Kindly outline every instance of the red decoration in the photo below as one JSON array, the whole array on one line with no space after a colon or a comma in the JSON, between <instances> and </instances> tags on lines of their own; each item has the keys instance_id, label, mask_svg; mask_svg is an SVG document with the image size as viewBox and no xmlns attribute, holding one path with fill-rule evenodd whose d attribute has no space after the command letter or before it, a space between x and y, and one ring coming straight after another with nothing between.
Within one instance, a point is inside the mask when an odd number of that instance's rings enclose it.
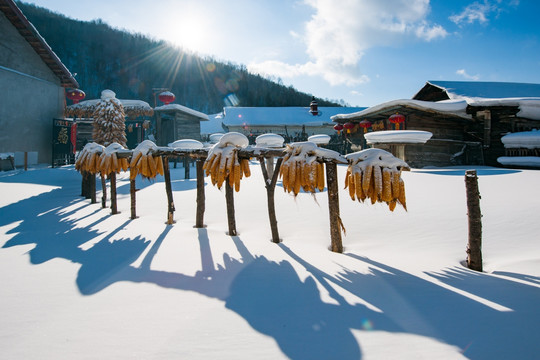
<instances>
[{"instance_id":1,"label":"red decoration","mask_svg":"<svg viewBox=\"0 0 540 360\"><path fill-rule=\"evenodd\" d=\"M396 130L399 130L400 125L398 124L405 122L405 116L397 113L395 114L394 114L389 117L389 121L395 125Z\"/></svg>"},{"instance_id":2,"label":"red decoration","mask_svg":"<svg viewBox=\"0 0 540 360\"><path fill-rule=\"evenodd\" d=\"M347 133L351 133L354 128L355 130L356 124L351 122L348 122L343 125L344 129L348 130L347 131Z\"/></svg>"},{"instance_id":3,"label":"red decoration","mask_svg":"<svg viewBox=\"0 0 540 360\"><path fill-rule=\"evenodd\" d=\"M71 124L70 138L72 146L72 151L74 155L76 152L77 131L77 123L73 122L72 126Z\"/></svg>"},{"instance_id":4,"label":"red decoration","mask_svg":"<svg viewBox=\"0 0 540 360\"><path fill-rule=\"evenodd\" d=\"M78 89L70 89L72 90L68 90L66 95L68 99L72 100L74 104L78 104L77 103L85 98L85 94L82 90Z\"/></svg>"},{"instance_id":5,"label":"red decoration","mask_svg":"<svg viewBox=\"0 0 540 360\"><path fill-rule=\"evenodd\" d=\"M168 91L160 93L158 97L160 101L167 105L174 101L175 99L175 95L171 92Z\"/></svg>"},{"instance_id":6,"label":"red decoration","mask_svg":"<svg viewBox=\"0 0 540 360\"><path fill-rule=\"evenodd\" d=\"M343 125L338 123L339 124L334 125L333 129L334 127L334 131L335 129L338 133L339 135L340 133L343 129L344 128Z\"/></svg>"},{"instance_id":7,"label":"red decoration","mask_svg":"<svg viewBox=\"0 0 540 360\"><path fill-rule=\"evenodd\" d=\"M364 133L366 133L368 128L372 126L372 123L370 121L366 120L363 120L359 122L359 126L363 128L364 128Z\"/></svg>"}]
</instances>

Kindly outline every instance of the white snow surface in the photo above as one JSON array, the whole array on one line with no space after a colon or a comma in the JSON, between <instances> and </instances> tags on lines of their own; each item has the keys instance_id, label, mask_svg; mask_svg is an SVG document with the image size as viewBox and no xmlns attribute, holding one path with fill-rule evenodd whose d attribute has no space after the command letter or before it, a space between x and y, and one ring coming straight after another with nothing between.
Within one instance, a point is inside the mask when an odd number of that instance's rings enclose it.
<instances>
[{"instance_id":1,"label":"white snow surface","mask_svg":"<svg viewBox=\"0 0 540 360\"><path fill-rule=\"evenodd\" d=\"M329 149L323 148L318 147L316 143L308 141L303 142L294 142L287 145L288 150L296 155L291 158L292 160L295 156L301 158L306 158L313 157L313 161L316 158L327 160L334 161L338 163L347 163L347 159L337 152Z\"/></svg>"},{"instance_id":2,"label":"white snow surface","mask_svg":"<svg viewBox=\"0 0 540 360\"><path fill-rule=\"evenodd\" d=\"M248 138L244 135L240 133L236 132L228 132L219 138L218 143L214 146L218 147L235 146L235 147L244 148L248 146L249 142Z\"/></svg>"},{"instance_id":3,"label":"white snow surface","mask_svg":"<svg viewBox=\"0 0 540 360\"><path fill-rule=\"evenodd\" d=\"M116 98L116 93L113 91L108 89L101 91L101 100L105 100L114 99Z\"/></svg>"},{"instance_id":4,"label":"white snow surface","mask_svg":"<svg viewBox=\"0 0 540 360\"><path fill-rule=\"evenodd\" d=\"M512 133L506 135L501 138L502 143L504 144L505 148L527 148L529 149L540 148L540 131L536 130L532 130L532 131Z\"/></svg>"},{"instance_id":5,"label":"white snow surface","mask_svg":"<svg viewBox=\"0 0 540 360\"><path fill-rule=\"evenodd\" d=\"M132 155L134 158L136 154L140 152L143 155L148 155L150 151L155 151L159 148L158 147L155 143L150 140L145 140L140 143L137 146L133 151Z\"/></svg>"},{"instance_id":6,"label":"white snow surface","mask_svg":"<svg viewBox=\"0 0 540 360\"><path fill-rule=\"evenodd\" d=\"M209 136L209 138L210 142L214 144L218 142L224 134L222 133L214 133Z\"/></svg>"},{"instance_id":7,"label":"white snow surface","mask_svg":"<svg viewBox=\"0 0 540 360\"><path fill-rule=\"evenodd\" d=\"M117 153L117 152L122 150L126 150L121 144L114 142L110 144L104 149L104 153L109 155L113 153Z\"/></svg>"},{"instance_id":8,"label":"white snow surface","mask_svg":"<svg viewBox=\"0 0 540 360\"><path fill-rule=\"evenodd\" d=\"M268 133L257 136L255 140L256 146L260 147L275 148L282 148L285 140L281 135L277 134L269 133Z\"/></svg>"},{"instance_id":9,"label":"white snow surface","mask_svg":"<svg viewBox=\"0 0 540 360\"><path fill-rule=\"evenodd\" d=\"M403 169L409 170L410 168L407 163L400 159L392 155L391 153L381 149L369 148L354 153L348 154L345 157L349 162L359 167L364 172L367 166L377 166L381 168L387 168L391 169L395 171Z\"/></svg>"},{"instance_id":10,"label":"white snow surface","mask_svg":"<svg viewBox=\"0 0 540 360\"><path fill-rule=\"evenodd\" d=\"M426 142L431 138L433 134L431 132L418 130L388 130L386 131L380 131L365 133L364 136L368 144L387 143L418 143L422 144Z\"/></svg>"},{"instance_id":11,"label":"white snow surface","mask_svg":"<svg viewBox=\"0 0 540 360\"><path fill-rule=\"evenodd\" d=\"M326 134L318 134L308 137L308 141L313 142L317 144L324 145L328 144L330 140L330 136Z\"/></svg>"},{"instance_id":12,"label":"white snow surface","mask_svg":"<svg viewBox=\"0 0 540 360\"><path fill-rule=\"evenodd\" d=\"M537 359L540 349L537 332L540 315L540 252L538 244L540 201L540 171L478 167L482 216L484 272L474 272L463 266L467 241L467 211L463 167L417 169L401 174L406 186L408 211L398 208L392 214L383 203L373 205L351 201L343 187L347 165L338 165L340 216L347 231L343 236L344 254L329 252L330 238L327 191L314 194L301 193L295 197L284 192L279 181L274 195L281 244L272 244L267 209L267 196L259 164L251 161L252 176L243 180L240 192L234 194L238 236L228 236L224 193L207 182L205 187L206 209L203 228L194 229L196 210L196 179L184 179L184 168L171 168L172 188L176 208L174 225L166 225L167 201L163 176L151 181L136 177L138 219L130 220L129 173L118 174L118 214L80 197L81 175L70 166L0 172L0 319L0 343L3 359L369 359ZM100 199L100 181L96 182Z\"/></svg>"},{"instance_id":13,"label":"white snow surface","mask_svg":"<svg viewBox=\"0 0 540 360\"><path fill-rule=\"evenodd\" d=\"M177 149L200 149L204 147L204 146L200 141L193 139L182 139L178 140L174 141L176 142L170 143L168 145L169 147Z\"/></svg>"}]
</instances>

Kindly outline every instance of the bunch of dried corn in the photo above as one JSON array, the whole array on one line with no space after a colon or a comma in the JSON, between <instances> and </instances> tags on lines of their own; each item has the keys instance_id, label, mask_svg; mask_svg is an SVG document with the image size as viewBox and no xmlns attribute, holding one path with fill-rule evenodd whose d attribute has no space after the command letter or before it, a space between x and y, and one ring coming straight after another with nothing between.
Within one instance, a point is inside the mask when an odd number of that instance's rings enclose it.
<instances>
[{"instance_id":1,"label":"bunch of dried corn","mask_svg":"<svg viewBox=\"0 0 540 360\"><path fill-rule=\"evenodd\" d=\"M324 165L320 160L318 156L318 148L315 143L307 142L290 143L286 147L285 154L280 170L280 176L282 179L283 187L286 192L292 192L296 197L301 189L306 192L313 193L317 190L323 191L325 186Z\"/></svg>"},{"instance_id":2,"label":"bunch of dried corn","mask_svg":"<svg viewBox=\"0 0 540 360\"><path fill-rule=\"evenodd\" d=\"M109 174L113 172L118 173L123 170L123 171L127 171L129 164L126 158L118 158L117 154L118 150L122 150L125 148L123 146L117 143L113 143L106 147L99 157L99 172L103 175Z\"/></svg>"},{"instance_id":3,"label":"bunch of dried corn","mask_svg":"<svg viewBox=\"0 0 540 360\"><path fill-rule=\"evenodd\" d=\"M100 166L100 156L104 151L105 147L96 143L92 142L93 143L87 143L83 149L79 153L75 163L75 168L80 172L88 172L94 174L99 172Z\"/></svg>"},{"instance_id":4,"label":"bunch of dried corn","mask_svg":"<svg viewBox=\"0 0 540 360\"><path fill-rule=\"evenodd\" d=\"M401 174L401 170L410 170L409 166L403 161L395 157L391 154L381 149L367 149L356 153L345 155L349 162L349 166L347 170L345 182L345 188L349 188L349 194L352 200L357 200L363 203L366 199L370 199L371 203L382 202L386 202L392 212L398 203L406 210L406 205L405 186Z\"/></svg>"},{"instance_id":5,"label":"bunch of dried corn","mask_svg":"<svg viewBox=\"0 0 540 360\"><path fill-rule=\"evenodd\" d=\"M129 165L130 171L130 179L134 180L138 174L146 178L152 179L158 175L164 175L163 161L161 156L153 156L151 152L157 150L157 146L151 140L145 140L138 145L133 151L131 161Z\"/></svg>"},{"instance_id":6,"label":"bunch of dried corn","mask_svg":"<svg viewBox=\"0 0 540 360\"><path fill-rule=\"evenodd\" d=\"M206 176L210 175L212 183L220 189L225 181L238 192L240 188L240 181L244 176L248 177L251 175L249 167L249 160L245 158L241 160L238 156L238 150L248 145L248 139L242 134L232 132L223 135L217 144L215 144L209 152L206 160L203 166Z\"/></svg>"}]
</instances>

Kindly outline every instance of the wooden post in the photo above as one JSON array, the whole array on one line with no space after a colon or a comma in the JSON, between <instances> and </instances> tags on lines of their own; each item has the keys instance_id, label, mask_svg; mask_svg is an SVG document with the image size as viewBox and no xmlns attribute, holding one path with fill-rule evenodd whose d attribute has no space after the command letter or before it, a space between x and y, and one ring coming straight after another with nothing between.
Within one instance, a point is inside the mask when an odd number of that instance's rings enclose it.
<instances>
[{"instance_id":1,"label":"wooden post","mask_svg":"<svg viewBox=\"0 0 540 360\"><path fill-rule=\"evenodd\" d=\"M137 218L136 211L136 183L135 179L131 180L130 181L130 190L131 210L131 219L135 219Z\"/></svg>"},{"instance_id":2,"label":"wooden post","mask_svg":"<svg viewBox=\"0 0 540 360\"><path fill-rule=\"evenodd\" d=\"M268 175L269 180L270 179L273 177L274 171L274 158L275 157L271 156L269 158L268 156L266 163L266 167Z\"/></svg>"},{"instance_id":3,"label":"wooden post","mask_svg":"<svg viewBox=\"0 0 540 360\"><path fill-rule=\"evenodd\" d=\"M112 215L117 214L119 213L117 207L117 201L116 180L116 174L114 171L109 174L111 193L111 213Z\"/></svg>"},{"instance_id":4,"label":"wooden post","mask_svg":"<svg viewBox=\"0 0 540 360\"><path fill-rule=\"evenodd\" d=\"M102 195L102 208L106 208L107 194L106 184L105 175L103 174L101 174Z\"/></svg>"},{"instance_id":5,"label":"wooden post","mask_svg":"<svg viewBox=\"0 0 540 360\"><path fill-rule=\"evenodd\" d=\"M204 159L197 159L196 162L197 187L197 198L196 200L197 204L196 217L196 221L195 228L203 228L204 226L205 199L204 169L203 171Z\"/></svg>"},{"instance_id":6,"label":"wooden post","mask_svg":"<svg viewBox=\"0 0 540 360\"><path fill-rule=\"evenodd\" d=\"M190 179L190 164L189 157L185 156L183 160L184 167L185 173L184 178L186 179Z\"/></svg>"},{"instance_id":7,"label":"wooden post","mask_svg":"<svg viewBox=\"0 0 540 360\"><path fill-rule=\"evenodd\" d=\"M97 203L96 194L96 175L94 174L89 174L88 181L89 179L89 183L90 195L91 203L93 204Z\"/></svg>"},{"instance_id":8,"label":"wooden post","mask_svg":"<svg viewBox=\"0 0 540 360\"><path fill-rule=\"evenodd\" d=\"M237 234L235 218L234 201L234 191L233 187L228 184L228 179L226 179L225 182L226 208L227 207L228 228L229 230L228 235L232 236L236 236Z\"/></svg>"},{"instance_id":9,"label":"wooden post","mask_svg":"<svg viewBox=\"0 0 540 360\"><path fill-rule=\"evenodd\" d=\"M89 189L90 173L86 171L81 171L82 180L81 181L81 196L88 198L90 197L89 193Z\"/></svg>"},{"instance_id":10,"label":"wooden post","mask_svg":"<svg viewBox=\"0 0 540 360\"><path fill-rule=\"evenodd\" d=\"M343 248L341 234L341 223L339 207L338 185L337 178L337 165L332 162L325 162L326 171L329 212L330 224L331 246L331 251L341 253L343 252Z\"/></svg>"},{"instance_id":11,"label":"wooden post","mask_svg":"<svg viewBox=\"0 0 540 360\"><path fill-rule=\"evenodd\" d=\"M163 156L163 160L164 174L166 189L168 204L167 220L166 224L170 225L174 223L174 213L175 209L173 197L169 165L169 160L167 156Z\"/></svg>"},{"instance_id":12,"label":"wooden post","mask_svg":"<svg viewBox=\"0 0 540 360\"><path fill-rule=\"evenodd\" d=\"M282 158L277 159L276 168L274 169L270 179L267 166L265 166L265 161L264 157L260 157L259 159L265 183L267 194L267 200L272 239L273 243L279 243L280 241L277 224L275 209L275 202L274 200L275 188L281 164L283 160ZM272 161L273 164L273 158L269 158L268 162Z\"/></svg>"},{"instance_id":13,"label":"wooden post","mask_svg":"<svg viewBox=\"0 0 540 360\"><path fill-rule=\"evenodd\" d=\"M483 271L481 246L482 240L482 228L480 204L480 197L477 174L476 170L467 170L465 176L467 201L468 217L468 233L467 262L468 268L478 271Z\"/></svg>"}]
</instances>

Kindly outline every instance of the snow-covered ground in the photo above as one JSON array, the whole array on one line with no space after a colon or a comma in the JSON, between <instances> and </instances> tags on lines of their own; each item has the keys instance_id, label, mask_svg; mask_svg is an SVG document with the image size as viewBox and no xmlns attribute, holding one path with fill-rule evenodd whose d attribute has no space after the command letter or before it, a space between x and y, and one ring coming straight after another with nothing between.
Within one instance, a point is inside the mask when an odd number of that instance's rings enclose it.
<instances>
[{"instance_id":1,"label":"snow-covered ground","mask_svg":"<svg viewBox=\"0 0 540 360\"><path fill-rule=\"evenodd\" d=\"M348 233L344 237L345 254L328 252L330 241L327 193L291 195L276 188L276 211L282 244L272 244L267 212L266 193L259 165L252 161L252 177L243 179L240 192L235 194L237 237L226 236L227 224L224 192L206 184L205 229L194 229L196 204L196 180L183 180L184 168L172 169L176 224L166 226L167 200L162 177L153 182L137 179L137 220L130 220L129 174L120 174L118 216L80 197L80 176L72 166L0 172L0 320L0 359L448 359L537 359L540 353L538 326L540 319L540 171L479 168L479 186L482 197L484 274L470 271L461 264L466 255L467 227L464 168L417 169L403 173L407 191L407 213L399 206L392 214L383 203L373 206L351 201L346 190L340 192L341 217ZM339 166L340 185L343 189L346 166Z\"/></svg>"}]
</instances>

